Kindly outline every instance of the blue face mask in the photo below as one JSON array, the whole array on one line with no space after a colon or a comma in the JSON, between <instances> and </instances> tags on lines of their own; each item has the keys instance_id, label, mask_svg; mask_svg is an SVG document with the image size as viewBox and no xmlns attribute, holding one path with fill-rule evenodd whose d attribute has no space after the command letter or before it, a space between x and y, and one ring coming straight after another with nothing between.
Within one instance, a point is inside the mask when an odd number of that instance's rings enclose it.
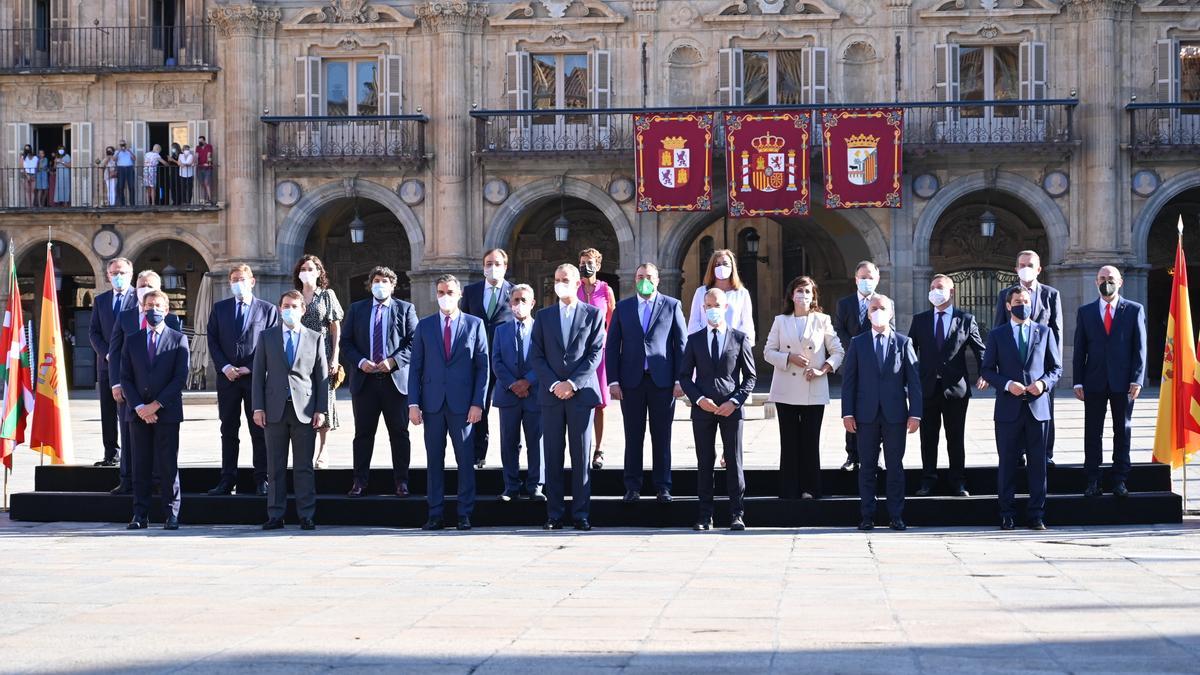
<instances>
[{"instance_id":1,"label":"blue face mask","mask_svg":"<svg viewBox=\"0 0 1200 675\"><path fill-rule=\"evenodd\" d=\"M859 292L864 295L870 295L875 291L878 282L874 279L868 278L863 279L858 279L856 284Z\"/></svg>"},{"instance_id":2,"label":"blue face mask","mask_svg":"<svg viewBox=\"0 0 1200 675\"><path fill-rule=\"evenodd\" d=\"M705 310L706 318L710 324L719 324L724 319L725 311L720 308L708 308Z\"/></svg>"},{"instance_id":3,"label":"blue face mask","mask_svg":"<svg viewBox=\"0 0 1200 675\"><path fill-rule=\"evenodd\" d=\"M1019 321L1023 321L1029 318L1029 305L1013 305L1010 310L1013 317Z\"/></svg>"},{"instance_id":4,"label":"blue face mask","mask_svg":"<svg viewBox=\"0 0 1200 675\"><path fill-rule=\"evenodd\" d=\"M281 319L285 325L290 327L298 324L300 317L300 312L292 307L282 308L280 313Z\"/></svg>"},{"instance_id":5,"label":"blue face mask","mask_svg":"<svg viewBox=\"0 0 1200 675\"><path fill-rule=\"evenodd\" d=\"M129 279L129 275L123 274L119 274L111 277L111 283L114 289L118 291L123 291L128 287Z\"/></svg>"},{"instance_id":6,"label":"blue face mask","mask_svg":"<svg viewBox=\"0 0 1200 675\"><path fill-rule=\"evenodd\" d=\"M160 309L155 308L145 312L147 323L151 326L156 327L165 320L166 312Z\"/></svg>"}]
</instances>

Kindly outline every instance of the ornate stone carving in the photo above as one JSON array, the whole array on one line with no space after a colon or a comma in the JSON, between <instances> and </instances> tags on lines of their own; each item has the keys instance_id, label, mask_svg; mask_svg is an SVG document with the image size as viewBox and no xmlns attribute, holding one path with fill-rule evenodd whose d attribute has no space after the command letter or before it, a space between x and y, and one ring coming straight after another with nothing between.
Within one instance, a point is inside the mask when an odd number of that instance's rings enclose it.
<instances>
[{"instance_id":1,"label":"ornate stone carving","mask_svg":"<svg viewBox=\"0 0 1200 675\"><path fill-rule=\"evenodd\" d=\"M236 37L251 37L259 35L266 27L271 26L279 22L281 14L279 9L262 7L257 5L228 5L213 8L208 11L208 20L219 28L223 37L227 38Z\"/></svg>"},{"instance_id":2,"label":"ornate stone carving","mask_svg":"<svg viewBox=\"0 0 1200 675\"><path fill-rule=\"evenodd\" d=\"M488 16L488 10L486 5L466 0L447 0L430 2L416 7L417 17L427 30L434 32L438 32L450 30L476 30L482 27L483 20Z\"/></svg>"},{"instance_id":3,"label":"ornate stone carving","mask_svg":"<svg viewBox=\"0 0 1200 675\"><path fill-rule=\"evenodd\" d=\"M545 7L550 17L556 19L560 19L564 17L568 8L573 0L539 0L541 4Z\"/></svg>"},{"instance_id":4,"label":"ornate stone carving","mask_svg":"<svg viewBox=\"0 0 1200 675\"><path fill-rule=\"evenodd\" d=\"M330 0L329 6L322 9L325 23L373 23L381 21L379 12L368 4L367 0Z\"/></svg>"},{"instance_id":5,"label":"ornate stone carving","mask_svg":"<svg viewBox=\"0 0 1200 675\"><path fill-rule=\"evenodd\" d=\"M37 110L57 111L62 109L62 94L54 87L41 86L37 88L36 103Z\"/></svg>"},{"instance_id":6,"label":"ornate stone carving","mask_svg":"<svg viewBox=\"0 0 1200 675\"><path fill-rule=\"evenodd\" d=\"M163 109L175 107L176 102L176 92L174 87L168 84L158 83L153 86L152 97L152 104L155 109Z\"/></svg>"}]
</instances>

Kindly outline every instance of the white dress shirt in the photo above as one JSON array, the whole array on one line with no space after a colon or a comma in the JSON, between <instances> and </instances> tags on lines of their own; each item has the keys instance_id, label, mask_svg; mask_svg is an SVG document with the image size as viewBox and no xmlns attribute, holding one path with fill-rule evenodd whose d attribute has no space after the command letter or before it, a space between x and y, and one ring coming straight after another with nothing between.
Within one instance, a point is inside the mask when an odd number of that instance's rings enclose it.
<instances>
[{"instance_id":1,"label":"white dress shirt","mask_svg":"<svg viewBox=\"0 0 1200 675\"><path fill-rule=\"evenodd\" d=\"M756 333L753 318L752 302L749 290L744 288L732 290L725 292L727 304L725 322L727 326L740 331L744 333L753 345L755 341ZM699 330L710 328L705 315L704 298L708 288L701 285L696 291L693 298L689 321L688 332L693 333Z\"/></svg>"}]
</instances>

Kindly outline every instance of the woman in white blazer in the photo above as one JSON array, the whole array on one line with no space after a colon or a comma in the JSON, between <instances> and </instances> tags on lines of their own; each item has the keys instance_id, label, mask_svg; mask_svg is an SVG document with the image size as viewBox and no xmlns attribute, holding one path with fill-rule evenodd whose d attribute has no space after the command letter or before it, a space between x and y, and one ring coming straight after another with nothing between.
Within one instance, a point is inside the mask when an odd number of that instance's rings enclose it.
<instances>
[{"instance_id":1,"label":"woman in white blazer","mask_svg":"<svg viewBox=\"0 0 1200 675\"><path fill-rule=\"evenodd\" d=\"M844 357L844 349L834 330L830 316L822 312L816 283L810 277L801 276L789 283L783 314L776 316L764 347L764 359L775 368L768 400L775 405L781 440L781 497L811 499L821 496L819 443L824 409L830 401L828 375L839 367Z\"/></svg>"}]
</instances>

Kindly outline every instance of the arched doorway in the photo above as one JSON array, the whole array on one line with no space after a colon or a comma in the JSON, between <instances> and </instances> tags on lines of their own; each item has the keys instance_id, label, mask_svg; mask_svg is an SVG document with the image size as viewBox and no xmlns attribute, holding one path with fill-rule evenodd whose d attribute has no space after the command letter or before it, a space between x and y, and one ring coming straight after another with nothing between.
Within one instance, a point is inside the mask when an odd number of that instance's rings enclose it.
<instances>
[{"instance_id":1,"label":"arched doorway","mask_svg":"<svg viewBox=\"0 0 1200 675\"><path fill-rule=\"evenodd\" d=\"M64 343L64 352L70 387L93 388L96 380L95 357L88 338L94 298L97 286L93 264L77 247L55 240L52 247L59 314ZM18 284L20 288L23 315L33 328L32 350L37 350L37 332L40 320L45 263L45 248L41 245L34 245L18 258L17 268Z\"/></svg>"},{"instance_id":2,"label":"arched doorway","mask_svg":"<svg viewBox=\"0 0 1200 675\"><path fill-rule=\"evenodd\" d=\"M1162 363L1172 288L1172 276L1178 237L1176 227L1181 215L1187 228L1183 238L1189 284L1195 287L1195 280L1200 279L1200 237L1194 233L1200 215L1200 185L1175 196L1159 210L1149 228L1145 244L1145 262L1147 266L1147 329L1148 335L1147 384L1155 384L1161 379ZM1200 318L1200 293L1193 293L1189 296L1194 329Z\"/></svg>"},{"instance_id":3,"label":"arched doorway","mask_svg":"<svg viewBox=\"0 0 1200 675\"><path fill-rule=\"evenodd\" d=\"M504 245L510 253L510 266L509 275L514 282L528 284L533 287L541 305L546 306L553 302L553 280L555 267L563 263L578 264L580 251L591 247L601 252L603 260L598 277L609 285L619 299L621 291L621 277L617 270L621 262L620 247L616 233L604 213L587 201L574 197L565 197L560 201L558 197L543 200L527 209L517 221L511 240ZM557 241L555 223L561 213L569 223L566 241Z\"/></svg>"},{"instance_id":4,"label":"arched doorway","mask_svg":"<svg viewBox=\"0 0 1200 675\"><path fill-rule=\"evenodd\" d=\"M209 287L205 288L208 266L203 256L187 243L172 239L161 239L148 244L134 259L134 277L143 270L155 270L162 278L162 288L170 300L170 311L180 317L186 331L203 331L204 327L197 324L206 322L207 313L199 310L203 304L228 297L229 289L227 284L208 282Z\"/></svg>"},{"instance_id":5,"label":"arched doorway","mask_svg":"<svg viewBox=\"0 0 1200 675\"><path fill-rule=\"evenodd\" d=\"M385 265L397 272L398 278L395 295L406 300L412 300L411 281L408 275L412 253L408 237L398 218L384 205L371 199L361 198L343 198L330 201L318 212L305 240L302 252L319 256L326 268L330 283L344 308L353 302L369 297L367 274L377 265ZM356 215L364 224L362 243L353 243L350 225ZM289 276L295 260L284 262L286 272Z\"/></svg>"}]
</instances>

